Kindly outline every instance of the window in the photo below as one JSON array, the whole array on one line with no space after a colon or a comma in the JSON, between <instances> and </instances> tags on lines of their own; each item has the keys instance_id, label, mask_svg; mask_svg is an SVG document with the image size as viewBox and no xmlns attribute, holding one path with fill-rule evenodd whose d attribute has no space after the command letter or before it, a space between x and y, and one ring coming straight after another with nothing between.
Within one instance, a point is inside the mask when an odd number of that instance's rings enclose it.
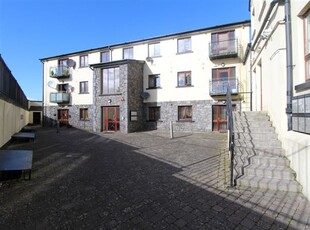
<instances>
[{"instance_id":1,"label":"window","mask_svg":"<svg viewBox=\"0 0 310 230\"><path fill-rule=\"evenodd\" d=\"M68 59L60 59L58 62L59 66L67 67L68 65Z\"/></svg>"},{"instance_id":2,"label":"window","mask_svg":"<svg viewBox=\"0 0 310 230\"><path fill-rule=\"evenodd\" d=\"M212 75L211 94L226 94L227 90L227 86L230 86L232 93L237 93L238 87L238 86L235 74L235 67L230 67L228 68L220 68L212 69Z\"/></svg>"},{"instance_id":3,"label":"window","mask_svg":"<svg viewBox=\"0 0 310 230\"><path fill-rule=\"evenodd\" d=\"M80 120L89 120L88 113L88 108L81 108L80 111Z\"/></svg>"},{"instance_id":4,"label":"window","mask_svg":"<svg viewBox=\"0 0 310 230\"><path fill-rule=\"evenodd\" d=\"M82 55L84 56L80 56L80 66L81 68L86 67L88 67L88 55Z\"/></svg>"},{"instance_id":5,"label":"window","mask_svg":"<svg viewBox=\"0 0 310 230\"><path fill-rule=\"evenodd\" d=\"M183 39L178 39L178 53L183 53L192 51L191 50L191 38L181 38Z\"/></svg>"},{"instance_id":6,"label":"window","mask_svg":"<svg viewBox=\"0 0 310 230\"><path fill-rule=\"evenodd\" d=\"M178 120L183 121L191 121L192 119L192 106L179 106L178 109Z\"/></svg>"},{"instance_id":7,"label":"window","mask_svg":"<svg viewBox=\"0 0 310 230\"><path fill-rule=\"evenodd\" d=\"M119 67L115 67L115 68L102 69L102 83L101 90L102 94L112 94L119 93L120 91L120 80Z\"/></svg>"},{"instance_id":8,"label":"window","mask_svg":"<svg viewBox=\"0 0 310 230\"><path fill-rule=\"evenodd\" d=\"M149 75L149 84L148 86L150 89L155 88L160 88L160 74L157 74L153 75Z\"/></svg>"},{"instance_id":9,"label":"window","mask_svg":"<svg viewBox=\"0 0 310 230\"><path fill-rule=\"evenodd\" d=\"M57 91L60 92L66 92L69 86L69 84L57 84Z\"/></svg>"},{"instance_id":10,"label":"window","mask_svg":"<svg viewBox=\"0 0 310 230\"><path fill-rule=\"evenodd\" d=\"M148 120L151 121L156 121L160 120L160 107L149 107Z\"/></svg>"},{"instance_id":11,"label":"window","mask_svg":"<svg viewBox=\"0 0 310 230\"><path fill-rule=\"evenodd\" d=\"M214 33L211 36L211 54L212 56L225 55L233 54L237 53L236 41L235 36L235 31L226 31L228 32Z\"/></svg>"},{"instance_id":12,"label":"window","mask_svg":"<svg viewBox=\"0 0 310 230\"><path fill-rule=\"evenodd\" d=\"M133 48L132 47L130 48L124 48L123 51L123 59L133 59Z\"/></svg>"},{"instance_id":13,"label":"window","mask_svg":"<svg viewBox=\"0 0 310 230\"><path fill-rule=\"evenodd\" d=\"M88 89L88 81L83 81L81 82L80 83L80 93L88 93L89 92Z\"/></svg>"},{"instance_id":14,"label":"window","mask_svg":"<svg viewBox=\"0 0 310 230\"><path fill-rule=\"evenodd\" d=\"M189 71L185 72L179 72L178 75L178 87L182 87L191 86L191 72Z\"/></svg>"},{"instance_id":15,"label":"window","mask_svg":"<svg viewBox=\"0 0 310 230\"><path fill-rule=\"evenodd\" d=\"M305 24L305 63L306 77L306 81L310 81L310 12L309 10L305 16L304 20Z\"/></svg>"},{"instance_id":16,"label":"window","mask_svg":"<svg viewBox=\"0 0 310 230\"><path fill-rule=\"evenodd\" d=\"M149 44L149 51L148 56L151 57L159 57L160 55L160 43L157 43L153 44Z\"/></svg>"},{"instance_id":17,"label":"window","mask_svg":"<svg viewBox=\"0 0 310 230\"><path fill-rule=\"evenodd\" d=\"M110 59L110 51L103 51L105 52L101 52L101 63L104 63L112 61Z\"/></svg>"}]
</instances>

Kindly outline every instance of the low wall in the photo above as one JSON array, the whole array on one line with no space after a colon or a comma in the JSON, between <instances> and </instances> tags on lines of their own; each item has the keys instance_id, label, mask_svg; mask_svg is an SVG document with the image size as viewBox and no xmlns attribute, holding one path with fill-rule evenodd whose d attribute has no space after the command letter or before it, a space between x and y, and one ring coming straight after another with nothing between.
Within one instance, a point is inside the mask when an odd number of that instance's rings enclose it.
<instances>
[{"instance_id":1,"label":"low wall","mask_svg":"<svg viewBox=\"0 0 310 230\"><path fill-rule=\"evenodd\" d=\"M29 123L29 111L28 111L24 109L1 99L0 100L0 147L1 147L8 142L13 134L20 131L23 127Z\"/></svg>"},{"instance_id":2,"label":"low wall","mask_svg":"<svg viewBox=\"0 0 310 230\"><path fill-rule=\"evenodd\" d=\"M283 147L286 151L287 156L291 163L291 167L297 174L297 181L302 185L303 189L302 191L305 196L310 200L310 176L309 178L310 172L310 140L309 135L296 132L292 131L288 131L282 138Z\"/></svg>"}]
</instances>

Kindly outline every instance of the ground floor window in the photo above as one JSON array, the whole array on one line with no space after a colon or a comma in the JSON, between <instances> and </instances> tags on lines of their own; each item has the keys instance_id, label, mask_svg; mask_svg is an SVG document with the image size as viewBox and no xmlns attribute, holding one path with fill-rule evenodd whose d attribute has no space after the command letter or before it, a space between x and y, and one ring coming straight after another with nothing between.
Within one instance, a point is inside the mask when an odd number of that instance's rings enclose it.
<instances>
[{"instance_id":1,"label":"ground floor window","mask_svg":"<svg viewBox=\"0 0 310 230\"><path fill-rule=\"evenodd\" d=\"M160 120L160 107L149 107L148 114L148 120L151 121L156 121Z\"/></svg>"},{"instance_id":2,"label":"ground floor window","mask_svg":"<svg viewBox=\"0 0 310 230\"><path fill-rule=\"evenodd\" d=\"M81 108L80 111L80 120L89 120L88 113L88 108Z\"/></svg>"},{"instance_id":3,"label":"ground floor window","mask_svg":"<svg viewBox=\"0 0 310 230\"><path fill-rule=\"evenodd\" d=\"M179 106L178 109L178 120L181 121L191 121L192 119L192 106Z\"/></svg>"}]
</instances>

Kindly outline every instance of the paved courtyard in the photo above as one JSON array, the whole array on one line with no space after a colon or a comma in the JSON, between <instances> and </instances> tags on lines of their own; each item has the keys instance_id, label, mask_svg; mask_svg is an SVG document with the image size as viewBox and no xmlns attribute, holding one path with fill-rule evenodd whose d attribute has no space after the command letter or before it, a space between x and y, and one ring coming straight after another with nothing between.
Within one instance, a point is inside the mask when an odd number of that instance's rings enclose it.
<instances>
[{"instance_id":1,"label":"paved courtyard","mask_svg":"<svg viewBox=\"0 0 310 230\"><path fill-rule=\"evenodd\" d=\"M87 132L72 128L61 128L59 134L53 128L38 128L36 132L37 137L34 143L16 144L8 148L34 149L32 177L31 181L15 180L0 183L0 229L194 229L310 229L310 204L301 194L257 190L253 189L235 190L227 188L229 179L227 155L225 151L226 145L226 135L217 133L179 133L171 140L168 133L154 131L128 134L112 133L108 134Z\"/></svg>"}]
</instances>

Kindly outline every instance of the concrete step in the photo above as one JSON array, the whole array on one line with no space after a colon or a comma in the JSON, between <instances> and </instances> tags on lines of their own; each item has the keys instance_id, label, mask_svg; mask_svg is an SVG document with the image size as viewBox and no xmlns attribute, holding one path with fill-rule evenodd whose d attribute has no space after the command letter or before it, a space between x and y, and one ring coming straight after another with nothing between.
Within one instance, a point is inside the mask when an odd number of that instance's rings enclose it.
<instances>
[{"instance_id":1,"label":"concrete step","mask_svg":"<svg viewBox=\"0 0 310 230\"><path fill-rule=\"evenodd\" d=\"M241 140L236 139L238 140L235 140L235 146L240 147L257 148L266 148L264 149L273 148L281 148L282 146L281 142L280 142L277 140L265 140L267 141L261 140L254 140L250 141L239 139Z\"/></svg>"},{"instance_id":2,"label":"concrete step","mask_svg":"<svg viewBox=\"0 0 310 230\"><path fill-rule=\"evenodd\" d=\"M234 134L235 139L252 140L267 140L265 139L272 140L278 140L278 136L273 132L259 133L252 133L238 132L234 132L235 136Z\"/></svg>"},{"instance_id":3,"label":"concrete step","mask_svg":"<svg viewBox=\"0 0 310 230\"><path fill-rule=\"evenodd\" d=\"M250 158L250 163L255 165L272 166L284 166L289 167L290 163L290 162L287 158L283 157L275 156L262 156L258 155L260 156L254 156Z\"/></svg>"},{"instance_id":4,"label":"concrete step","mask_svg":"<svg viewBox=\"0 0 310 230\"><path fill-rule=\"evenodd\" d=\"M254 156L254 155L261 156L278 156L283 157L285 153L285 151L281 148L283 147L275 148L269 148L271 147L263 148L255 147L257 148L251 148L240 146L235 146L235 155L239 155Z\"/></svg>"},{"instance_id":5,"label":"concrete step","mask_svg":"<svg viewBox=\"0 0 310 230\"><path fill-rule=\"evenodd\" d=\"M270 126L262 126L264 125L253 127L255 126L246 126L235 124L234 125L234 132L238 132L251 133L266 133L275 132L275 131L274 127Z\"/></svg>"},{"instance_id":6,"label":"concrete step","mask_svg":"<svg viewBox=\"0 0 310 230\"><path fill-rule=\"evenodd\" d=\"M301 192L302 188L300 184L294 180L282 179L264 177L250 176L244 175L237 180L237 185L241 187L251 187L265 189L275 190L279 191L296 192Z\"/></svg>"},{"instance_id":7,"label":"concrete step","mask_svg":"<svg viewBox=\"0 0 310 230\"><path fill-rule=\"evenodd\" d=\"M292 170L289 168L285 166L274 166L256 165L248 165L248 166L244 168L244 175L249 176L255 176L269 178L285 179L289 179L293 180L296 179L296 173Z\"/></svg>"}]
</instances>

